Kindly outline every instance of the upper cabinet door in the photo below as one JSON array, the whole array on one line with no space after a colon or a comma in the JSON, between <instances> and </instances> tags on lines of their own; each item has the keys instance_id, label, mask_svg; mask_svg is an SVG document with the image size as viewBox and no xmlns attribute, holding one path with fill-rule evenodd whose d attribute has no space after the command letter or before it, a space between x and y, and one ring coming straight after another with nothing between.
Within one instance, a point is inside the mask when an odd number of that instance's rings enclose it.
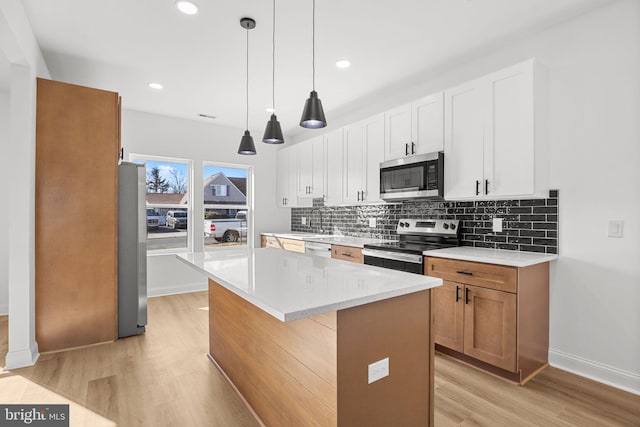
<instances>
[{"instance_id":1,"label":"upper cabinet door","mask_svg":"<svg viewBox=\"0 0 640 427\"><path fill-rule=\"evenodd\" d=\"M290 149L280 149L277 153L277 193L276 202L277 206L283 207L287 207L287 198L289 198L289 157Z\"/></svg>"},{"instance_id":2,"label":"upper cabinet door","mask_svg":"<svg viewBox=\"0 0 640 427\"><path fill-rule=\"evenodd\" d=\"M367 147L365 137L364 121L344 127L344 151L345 155L344 162L345 171L344 176L344 187L343 202L350 202L357 203L361 201L366 186L365 175L365 166Z\"/></svg>"},{"instance_id":3,"label":"upper cabinet door","mask_svg":"<svg viewBox=\"0 0 640 427\"><path fill-rule=\"evenodd\" d=\"M534 84L533 67L529 64L519 64L489 75L487 83L489 92L485 130L484 173L485 183L485 195L491 197L502 197L518 195L530 195L534 193L534 160L535 156L534 135Z\"/></svg>"},{"instance_id":4,"label":"upper cabinet door","mask_svg":"<svg viewBox=\"0 0 640 427\"><path fill-rule=\"evenodd\" d=\"M324 135L324 139L326 148L325 177L325 190L326 198L325 202L327 205L336 204L341 204L343 201L343 186L344 182L343 175L344 174L343 129L341 128Z\"/></svg>"},{"instance_id":5,"label":"upper cabinet door","mask_svg":"<svg viewBox=\"0 0 640 427\"><path fill-rule=\"evenodd\" d=\"M312 145L312 173L311 194L313 198L324 198L325 194L324 186L325 182L324 178L325 168L325 145L323 136L318 136L311 141Z\"/></svg>"},{"instance_id":6,"label":"upper cabinet door","mask_svg":"<svg viewBox=\"0 0 640 427\"><path fill-rule=\"evenodd\" d=\"M363 189L364 193L361 198L366 202L380 202L380 177L379 166L384 160L385 124L385 119L384 114L380 114L364 121L364 135L366 150L365 177L365 186Z\"/></svg>"},{"instance_id":7,"label":"upper cabinet door","mask_svg":"<svg viewBox=\"0 0 640 427\"><path fill-rule=\"evenodd\" d=\"M445 199L466 198L474 198L482 196L484 140L484 112L483 105L486 98L484 86L481 80L475 80L446 91L444 97L446 114L445 115L444 149L445 153Z\"/></svg>"},{"instance_id":8,"label":"upper cabinet door","mask_svg":"<svg viewBox=\"0 0 640 427\"><path fill-rule=\"evenodd\" d=\"M417 154L437 152L444 150L444 93L440 92L426 97L412 103L412 138L411 143L416 144L410 147L410 153Z\"/></svg>"},{"instance_id":9,"label":"upper cabinet door","mask_svg":"<svg viewBox=\"0 0 640 427\"><path fill-rule=\"evenodd\" d=\"M324 145L323 136L319 136L310 140L297 144L298 150L298 165L297 163L298 172L297 195L301 198L316 198L323 197L324 193Z\"/></svg>"},{"instance_id":10,"label":"upper cabinet door","mask_svg":"<svg viewBox=\"0 0 640 427\"><path fill-rule=\"evenodd\" d=\"M298 165L297 184L296 193L298 197L312 197L313 175L313 157L312 140L303 142L296 145L298 152Z\"/></svg>"},{"instance_id":11,"label":"upper cabinet door","mask_svg":"<svg viewBox=\"0 0 640 427\"><path fill-rule=\"evenodd\" d=\"M411 154L411 144L412 140L411 133L411 104L407 104L400 107L390 110L385 113L385 128L386 132L385 143L385 159L388 160L404 157Z\"/></svg>"}]
</instances>

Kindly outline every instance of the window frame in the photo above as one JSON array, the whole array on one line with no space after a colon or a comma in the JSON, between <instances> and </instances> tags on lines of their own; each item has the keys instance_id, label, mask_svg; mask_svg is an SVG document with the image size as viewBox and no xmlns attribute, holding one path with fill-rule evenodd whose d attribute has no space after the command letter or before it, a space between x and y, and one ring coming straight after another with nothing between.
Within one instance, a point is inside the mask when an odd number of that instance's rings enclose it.
<instances>
[{"instance_id":1,"label":"window frame","mask_svg":"<svg viewBox=\"0 0 640 427\"><path fill-rule=\"evenodd\" d=\"M237 169L241 169L245 170L247 175L246 180L246 185L245 204L205 204L204 195L204 188L199 197L202 204L202 219L204 219L207 208L212 209L227 209L246 210L247 214L246 227L247 227L246 238L246 242L244 245L222 246L211 245L207 246L203 238L202 245L203 252L219 250L241 247L254 248L253 232L254 226L254 210L253 181L254 169L251 165L203 160L201 164L202 182L206 181L205 170L206 167L213 167Z\"/></svg>"},{"instance_id":2,"label":"window frame","mask_svg":"<svg viewBox=\"0 0 640 427\"><path fill-rule=\"evenodd\" d=\"M135 153L130 153L127 159L131 162L144 161L146 166L147 161L183 164L187 166L187 204L146 204L146 208L176 210L186 210L187 214L187 223L192 225L187 227L186 231L187 237L187 243L186 247L159 249L147 249L147 256L158 255L163 255L193 252L194 243L193 222L193 185L194 179L193 160L175 157L171 157L152 155L147 155Z\"/></svg>"}]
</instances>

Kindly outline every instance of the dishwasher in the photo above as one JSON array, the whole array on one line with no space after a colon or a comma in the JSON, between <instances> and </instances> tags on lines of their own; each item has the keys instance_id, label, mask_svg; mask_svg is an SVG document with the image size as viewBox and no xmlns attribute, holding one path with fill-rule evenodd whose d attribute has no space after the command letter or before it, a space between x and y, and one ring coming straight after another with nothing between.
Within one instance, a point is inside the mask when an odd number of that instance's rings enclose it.
<instances>
[{"instance_id":1,"label":"dishwasher","mask_svg":"<svg viewBox=\"0 0 640 427\"><path fill-rule=\"evenodd\" d=\"M305 241L305 253L322 257L331 258L331 244L327 243Z\"/></svg>"}]
</instances>

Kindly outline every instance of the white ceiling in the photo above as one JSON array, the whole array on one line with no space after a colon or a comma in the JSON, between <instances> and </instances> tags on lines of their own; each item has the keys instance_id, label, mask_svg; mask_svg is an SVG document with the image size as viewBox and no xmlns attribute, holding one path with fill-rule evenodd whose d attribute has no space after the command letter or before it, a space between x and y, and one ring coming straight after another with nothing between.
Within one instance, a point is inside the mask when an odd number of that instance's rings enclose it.
<instances>
[{"instance_id":1,"label":"white ceiling","mask_svg":"<svg viewBox=\"0 0 640 427\"><path fill-rule=\"evenodd\" d=\"M22 0L53 79L120 92L125 108L199 120L198 113L215 115L217 124L245 128L245 78L246 30L240 27L239 20L244 16L255 18L258 26L249 32L250 130L259 138L268 118L265 109L271 105L271 50L272 2L267 0L241 0L229 1L195 0L200 7L199 15L187 16L177 11L174 0ZM332 111L344 111L359 98L370 95L418 73L523 35L530 34L604 4L612 0L316 0L316 87L330 121ZM276 55L276 104L278 117L286 134L296 134L303 105L312 87L311 0L277 0ZM346 70L336 69L335 60L349 58L353 66ZM146 85L152 81L163 83L163 91L154 91Z\"/></svg>"}]
</instances>

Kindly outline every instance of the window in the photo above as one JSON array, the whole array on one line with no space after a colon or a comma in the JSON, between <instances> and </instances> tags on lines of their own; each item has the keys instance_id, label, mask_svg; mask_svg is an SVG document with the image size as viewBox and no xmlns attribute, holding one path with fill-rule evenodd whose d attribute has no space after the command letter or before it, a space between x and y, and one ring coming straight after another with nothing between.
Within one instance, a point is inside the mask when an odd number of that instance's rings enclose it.
<instances>
[{"instance_id":1,"label":"window","mask_svg":"<svg viewBox=\"0 0 640 427\"><path fill-rule=\"evenodd\" d=\"M215 196L228 196L228 185L212 184L209 186L213 189L212 195Z\"/></svg>"},{"instance_id":2,"label":"window","mask_svg":"<svg viewBox=\"0 0 640 427\"><path fill-rule=\"evenodd\" d=\"M250 202L251 198L249 184L252 170L246 166L221 164L205 162L203 169L204 236L204 247L209 248L233 245L246 245L249 233Z\"/></svg>"},{"instance_id":3,"label":"window","mask_svg":"<svg viewBox=\"0 0 640 427\"><path fill-rule=\"evenodd\" d=\"M191 173L191 162L187 160L164 158L140 155L130 155L130 160L135 163L146 164L146 182L147 250L151 252L177 252L187 250L191 248L189 228L190 220L191 204L189 192L189 185Z\"/></svg>"}]
</instances>

